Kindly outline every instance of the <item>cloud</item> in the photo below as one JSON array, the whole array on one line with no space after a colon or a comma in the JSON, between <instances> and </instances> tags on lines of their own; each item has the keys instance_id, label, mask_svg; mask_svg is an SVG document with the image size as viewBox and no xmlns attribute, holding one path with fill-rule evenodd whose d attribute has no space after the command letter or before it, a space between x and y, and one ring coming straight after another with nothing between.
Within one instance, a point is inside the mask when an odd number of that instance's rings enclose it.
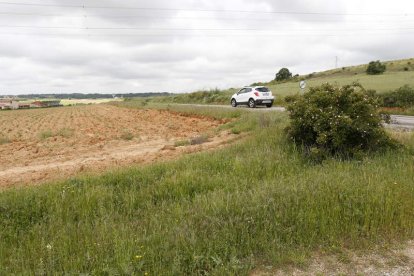
<instances>
[{"instance_id":1,"label":"cloud","mask_svg":"<svg viewBox=\"0 0 414 276\"><path fill-rule=\"evenodd\" d=\"M85 8L48 7L1 5L0 22L0 94L16 94L33 92L54 93L87 92L92 93L137 92L157 91L188 92L200 89L237 87L260 81L270 80L281 67L288 67L295 73L307 73L332 68L338 55L340 66L365 63L374 59L394 59L411 57L414 37L410 28L414 19L413 14L403 15L414 6L409 0L398 0L391 2L344 0L337 1L319 0L309 2L304 0L284 1L262 0L258 1L236 0L219 1L215 0L140 1L90 0ZM54 0L55 5L69 5L63 0ZM72 1L70 5L83 5L85 1ZM142 9L119 9L115 7L133 7Z\"/></svg>"}]
</instances>

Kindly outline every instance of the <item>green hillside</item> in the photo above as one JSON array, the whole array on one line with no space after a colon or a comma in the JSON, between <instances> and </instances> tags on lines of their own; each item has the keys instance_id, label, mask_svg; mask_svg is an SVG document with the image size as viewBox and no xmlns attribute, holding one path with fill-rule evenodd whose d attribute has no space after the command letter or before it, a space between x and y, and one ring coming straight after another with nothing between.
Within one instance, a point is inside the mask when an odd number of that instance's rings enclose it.
<instances>
[{"instance_id":1,"label":"green hillside","mask_svg":"<svg viewBox=\"0 0 414 276\"><path fill-rule=\"evenodd\" d=\"M263 84L269 86L276 95L283 96L291 95L299 92L298 82L301 80L306 80L308 84L308 87L316 86L326 82L335 83L342 85L348 84L354 82L359 82L367 89L373 89L380 93L389 92L407 84L414 87L414 59L407 59L403 60L383 62L387 65L387 70L384 74L378 75L367 75L366 72L367 64L349 67L344 67L337 69L316 73L312 73L308 75L304 75L287 82L279 83L273 81Z\"/></svg>"},{"instance_id":2,"label":"green hillside","mask_svg":"<svg viewBox=\"0 0 414 276\"><path fill-rule=\"evenodd\" d=\"M387 71L381 75L366 75L367 64L330 70L322 72L317 72L299 76L285 82L278 82L274 81L266 82L259 82L256 84L268 86L279 99L279 105L285 96L292 95L300 92L298 84L300 80L306 80L308 84L307 88L319 85L326 82L335 83L339 85L349 84L353 82L359 82L367 89L371 89L375 90L379 93L389 92L405 85L414 86L414 58L401 60L389 61L384 62L387 67ZM231 96L239 88L233 88L225 90L219 90L217 89L205 91L199 91L187 94L181 94L166 97L156 98L154 101L168 103L193 103L216 104L227 104Z\"/></svg>"}]
</instances>

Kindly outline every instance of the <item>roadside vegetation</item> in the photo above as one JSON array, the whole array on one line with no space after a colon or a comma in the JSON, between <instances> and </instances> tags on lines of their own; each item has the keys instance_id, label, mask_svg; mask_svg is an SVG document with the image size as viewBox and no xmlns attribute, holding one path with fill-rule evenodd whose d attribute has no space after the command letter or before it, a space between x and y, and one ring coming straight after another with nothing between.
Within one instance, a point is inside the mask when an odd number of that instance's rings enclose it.
<instances>
[{"instance_id":1,"label":"roadside vegetation","mask_svg":"<svg viewBox=\"0 0 414 276\"><path fill-rule=\"evenodd\" d=\"M414 115L414 88L407 85L399 88L393 91L379 95L382 109L381 107L382 112L391 114L410 115Z\"/></svg>"},{"instance_id":2,"label":"roadside vegetation","mask_svg":"<svg viewBox=\"0 0 414 276\"><path fill-rule=\"evenodd\" d=\"M211 90L203 91L199 91L187 94L183 94L172 96L154 98L155 102L166 103L175 103L186 104L190 103L209 104L229 104L231 95L237 92L237 89L221 90L216 88Z\"/></svg>"},{"instance_id":3,"label":"roadside vegetation","mask_svg":"<svg viewBox=\"0 0 414 276\"><path fill-rule=\"evenodd\" d=\"M316 72L305 75L294 75L286 68L280 69L277 74L276 79L269 82L258 82L251 85L259 86L261 85L269 87L276 96L276 100L275 105L287 106L285 98L300 93L299 82L304 79L308 84L305 92L309 91L309 88L319 86L327 82L341 86L356 82L360 83L366 90L375 90L379 95L388 93L406 85L414 87L414 58L402 60L379 62L381 68L386 67L386 71L381 74L375 75L371 75L367 74L368 64L340 68L321 72ZM155 97L145 100L150 102L173 103L214 104L229 104L231 95L238 91L238 88L231 88L222 90L217 89L202 91L186 94L173 95L164 97ZM374 61L375 65L379 65ZM409 113L414 115L414 112Z\"/></svg>"},{"instance_id":4,"label":"roadside vegetation","mask_svg":"<svg viewBox=\"0 0 414 276\"><path fill-rule=\"evenodd\" d=\"M303 158L303 152L288 140L284 131L288 124L287 113L256 113L235 109L223 110L212 107L195 107L148 103L144 107L139 99L113 105L131 108L160 108L183 113L214 117L229 122L222 128L250 135L224 149L187 156L179 160L142 167L136 167L110 172L100 176L80 176L67 181L39 186L8 189L0 192L0 274L79 274L194 275L246 275L254 269L265 267L280 267L288 264L305 265L312 252L317 251L340 254L342 249L363 250L379 245L385 246L394 242L400 242L414 237L414 199L413 172L414 136L405 136L401 141L406 147L367 155L363 159L343 161L330 157L315 165Z\"/></svg>"},{"instance_id":5,"label":"roadside vegetation","mask_svg":"<svg viewBox=\"0 0 414 276\"><path fill-rule=\"evenodd\" d=\"M362 158L365 154L393 148L396 148L396 143L390 139L382 125L382 119L378 111L378 101L374 93L365 90L360 84L354 83L354 84L341 87L337 87L329 84L325 84L319 87L312 87L308 93L292 98L292 103L288 106L291 122L287 130L289 138L299 147L301 147L306 155L314 161L320 162L329 156L332 156L343 159L356 158Z\"/></svg>"}]
</instances>

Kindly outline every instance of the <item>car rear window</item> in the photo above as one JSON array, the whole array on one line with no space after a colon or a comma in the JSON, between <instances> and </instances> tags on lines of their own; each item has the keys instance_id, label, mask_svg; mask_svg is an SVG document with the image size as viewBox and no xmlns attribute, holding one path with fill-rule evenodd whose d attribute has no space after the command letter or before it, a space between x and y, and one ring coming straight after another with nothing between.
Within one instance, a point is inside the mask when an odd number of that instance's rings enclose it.
<instances>
[{"instance_id":1,"label":"car rear window","mask_svg":"<svg viewBox=\"0 0 414 276\"><path fill-rule=\"evenodd\" d=\"M269 92L269 89L266 87L259 87L261 88L256 88L257 91L262 92Z\"/></svg>"}]
</instances>

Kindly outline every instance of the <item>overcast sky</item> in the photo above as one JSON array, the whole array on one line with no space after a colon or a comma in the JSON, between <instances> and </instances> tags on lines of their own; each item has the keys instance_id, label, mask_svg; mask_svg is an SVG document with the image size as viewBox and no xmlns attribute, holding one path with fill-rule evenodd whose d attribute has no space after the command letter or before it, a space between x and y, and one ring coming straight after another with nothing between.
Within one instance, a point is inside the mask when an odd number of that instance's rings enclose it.
<instances>
[{"instance_id":1,"label":"overcast sky","mask_svg":"<svg viewBox=\"0 0 414 276\"><path fill-rule=\"evenodd\" d=\"M409 0L380 1L376 0L314 0L310 1L300 0L287 1L269 0L173 0L143 0L137 1L95 0L19 0L0 3L0 94L47 93L114 93L162 91L175 92L188 92L203 89L238 87L259 81L270 81L281 67L287 67L294 73L304 74L334 68L336 56L340 67L365 63L373 60L388 60L414 57L414 2Z\"/></svg>"}]
</instances>

